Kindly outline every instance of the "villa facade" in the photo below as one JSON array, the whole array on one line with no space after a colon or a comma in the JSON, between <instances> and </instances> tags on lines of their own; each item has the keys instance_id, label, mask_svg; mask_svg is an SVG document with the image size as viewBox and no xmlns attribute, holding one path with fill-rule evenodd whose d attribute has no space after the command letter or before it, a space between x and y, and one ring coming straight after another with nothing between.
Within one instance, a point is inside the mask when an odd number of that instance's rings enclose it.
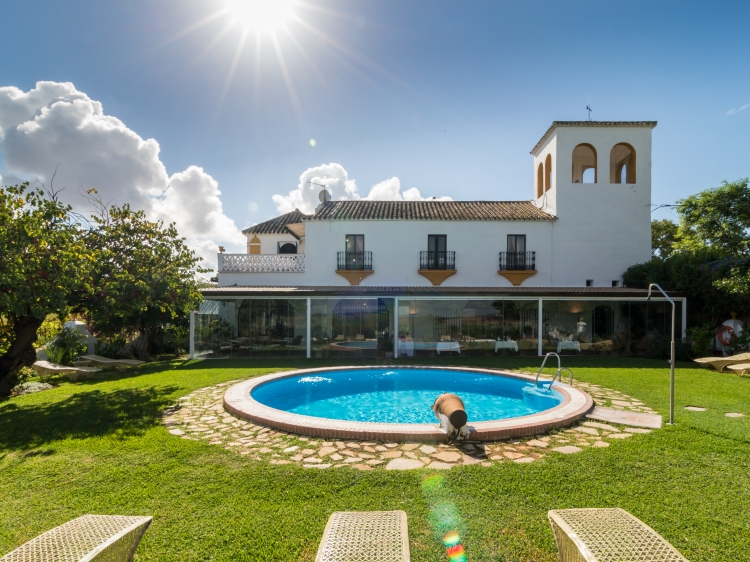
<instances>
[{"instance_id":1,"label":"villa facade","mask_svg":"<svg viewBox=\"0 0 750 562\"><path fill-rule=\"evenodd\" d=\"M297 210L246 229L247 254L218 254L218 287L203 290L205 302L192 320L192 354L197 357L373 357L475 355L541 355L550 351L575 354L646 355L660 335L668 334L671 309L663 299L646 300L646 291L622 287L622 273L631 265L651 260L651 133L657 122L554 122L532 150L534 178L530 199L515 201L349 201L323 201L311 215ZM673 295L678 302L678 334L682 332L686 308L683 296Z\"/></svg>"}]
</instances>

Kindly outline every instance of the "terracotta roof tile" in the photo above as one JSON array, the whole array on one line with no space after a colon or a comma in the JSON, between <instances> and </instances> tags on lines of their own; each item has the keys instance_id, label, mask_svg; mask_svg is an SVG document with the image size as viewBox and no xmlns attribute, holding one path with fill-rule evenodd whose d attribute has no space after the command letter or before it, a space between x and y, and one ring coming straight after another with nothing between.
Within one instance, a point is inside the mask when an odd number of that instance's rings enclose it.
<instances>
[{"instance_id":1,"label":"terracotta roof tile","mask_svg":"<svg viewBox=\"0 0 750 562\"><path fill-rule=\"evenodd\" d=\"M242 231L243 234L270 234L287 233L286 225L290 224L299 223L303 220L310 217L296 209L295 210L270 220L257 224Z\"/></svg>"},{"instance_id":2,"label":"terracotta roof tile","mask_svg":"<svg viewBox=\"0 0 750 562\"><path fill-rule=\"evenodd\" d=\"M317 208L315 214L304 220L499 220L548 221L555 220L555 217L540 210L531 201L363 201L333 201L322 204Z\"/></svg>"}]
</instances>

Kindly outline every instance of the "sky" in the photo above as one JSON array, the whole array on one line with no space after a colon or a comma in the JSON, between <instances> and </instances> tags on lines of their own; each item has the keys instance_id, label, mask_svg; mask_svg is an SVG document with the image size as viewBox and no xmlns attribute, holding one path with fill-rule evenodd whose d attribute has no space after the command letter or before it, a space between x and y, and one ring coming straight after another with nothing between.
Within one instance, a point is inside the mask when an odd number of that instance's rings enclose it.
<instances>
[{"instance_id":1,"label":"sky","mask_svg":"<svg viewBox=\"0 0 750 562\"><path fill-rule=\"evenodd\" d=\"M309 212L317 202L317 183L325 183L336 198L494 200L532 199L533 191L532 147L554 120L585 120L589 98L594 120L657 120L653 135L652 203L665 205L698 191L750 175L750 2L633 1L622 3L584 1L272 0L271 7L285 9L275 18L247 7L262 0L65 0L0 0L5 48L0 61L0 175L4 184L25 180L53 183L77 209L86 205L79 192L95 187L105 201L142 208L153 218L176 223L179 231L204 258L211 258L219 244L234 252L244 252L243 228L297 207ZM675 218L671 208L655 211L654 218Z\"/></svg>"}]
</instances>

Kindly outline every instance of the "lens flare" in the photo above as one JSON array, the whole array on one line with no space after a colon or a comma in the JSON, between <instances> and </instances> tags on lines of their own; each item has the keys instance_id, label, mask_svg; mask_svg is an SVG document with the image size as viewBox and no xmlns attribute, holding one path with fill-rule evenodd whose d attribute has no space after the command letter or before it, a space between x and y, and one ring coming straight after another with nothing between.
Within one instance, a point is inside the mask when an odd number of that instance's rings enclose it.
<instances>
[{"instance_id":1,"label":"lens flare","mask_svg":"<svg viewBox=\"0 0 750 562\"><path fill-rule=\"evenodd\" d=\"M448 491L443 487L444 477L438 473L424 479L421 487L426 500L430 508L429 519L438 539L441 540L446 550L446 554L450 562L467 562L468 560L465 550L461 542L461 530L463 526L458 509L448 498Z\"/></svg>"}]
</instances>

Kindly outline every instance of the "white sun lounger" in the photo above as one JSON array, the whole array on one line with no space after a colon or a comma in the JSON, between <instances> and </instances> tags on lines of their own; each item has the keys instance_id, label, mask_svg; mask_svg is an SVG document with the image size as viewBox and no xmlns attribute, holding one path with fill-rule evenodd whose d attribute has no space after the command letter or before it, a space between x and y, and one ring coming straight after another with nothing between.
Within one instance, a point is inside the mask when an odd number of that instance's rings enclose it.
<instances>
[{"instance_id":1,"label":"white sun lounger","mask_svg":"<svg viewBox=\"0 0 750 562\"><path fill-rule=\"evenodd\" d=\"M724 370L727 366L732 365L750 362L750 353L745 352L740 354L726 357L707 357L694 359L695 362L705 366L710 366L720 372Z\"/></svg>"},{"instance_id":2,"label":"white sun lounger","mask_svg":"<svg viewBox=\"0 0 750 562\"><path fill-rule=\"evenodd\" d=\"M47 381L51 375L67 375L70 381L74 382L80 379L92 378L96 372L102 371L98 368L82 367L72 367L59 365L46 361L36 361L32 366L42 381Z\"/></svg>"},{"instance_id":3,"label":"white sun lounger","mask_svg":"<svg viewBox=\"0 0 750 562\"><path fill-rule=\"evenodd\" d=\"M328 521L314 562L370 561L387 562L410 562L410 556L407 519L405 511L359 512L333 512Z\"/></svg>"},{"instance_id":4,"label":"white sun lounger","mask_svg":"<svg viewBox=\"0 0 750 562\"><path fill-rule=\"evenodd\" d=\"M560 562L688 562L678 551L653 529L629 513L619 508L592 508L553 510L548 512L548 517L553 529L557 543Z\"/></svg>"},{"instance_id":5,"label":"white sun lounger","mask_svg":"<svg viewBox=\"0 0 750 562\"><path fill-rule=\"evenodd\" d=\"M44 533L28 542L1 558L0 562L130 562L139 544L142 537L152 520L151 516L125 516L85 515Z\"/></svg>"},{"instance_id":6,"label":"white sun lounger","mask_svg":"<svg viewBox=\"0 0 750 562\"><path fill-rule=\"evenodd\" d=\"M144 361L129 359L113 359L92 354L93 355L89 355L78 357L73 363L75 366L84 366L97 365L103 367L114 367L120 370L127 368L129 366L135 366L143 364Z\"/></svg>"}]
</instances>

